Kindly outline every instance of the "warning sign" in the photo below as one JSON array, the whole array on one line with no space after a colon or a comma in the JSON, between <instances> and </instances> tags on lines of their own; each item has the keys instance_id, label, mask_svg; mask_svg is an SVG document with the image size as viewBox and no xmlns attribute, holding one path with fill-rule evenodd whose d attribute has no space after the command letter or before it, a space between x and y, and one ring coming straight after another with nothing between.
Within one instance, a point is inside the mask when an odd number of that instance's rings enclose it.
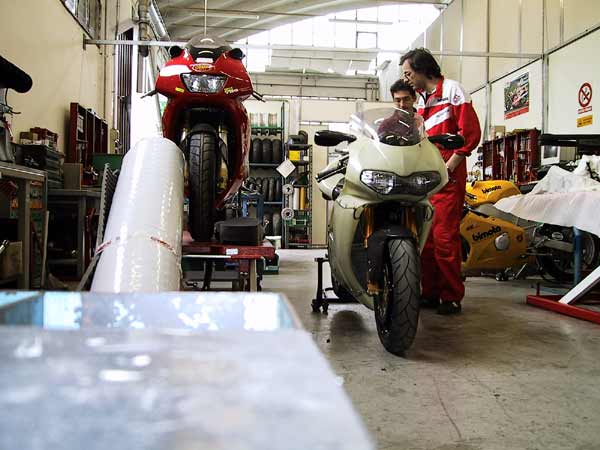
<instances>
[{"instance_id":1,"label":"warning sign","mask_svg":"<svg viewBox=\"0 0 600 450\"><path fill-rule=\"evenodd\" d=\"M592 87L590 83L587 82L582 84L578 92L578 100L580 107L578 110L578 114L582 114L588 112L592 110L591 102L592 98Z\"/></svg>"},{"instance_id":2,"label":"warning sign","mask_svg":"<svg viewBox=\"0 0 600 450\"><path fill-rule=\"evenodd\" d=\"M592 115L588 115L577 119L577 126L578 128L590 125L592 125L593 121L593 117Z\"/></svg>"}]
</instances>

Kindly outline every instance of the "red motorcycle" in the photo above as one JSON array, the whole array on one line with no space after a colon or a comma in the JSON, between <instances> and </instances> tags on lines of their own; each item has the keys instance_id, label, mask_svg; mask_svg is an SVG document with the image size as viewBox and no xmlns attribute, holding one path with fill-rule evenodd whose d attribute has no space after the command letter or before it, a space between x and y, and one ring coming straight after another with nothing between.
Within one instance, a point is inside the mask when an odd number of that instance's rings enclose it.
<instances>
[{"instance_id":1,"label":"red motorcycle","mask_svg":"<svg viewBox=\"0 0 600 450\"><path fill-rule=\"evenodd\" d=\"M222 218L225 203L236 193L248 175L249 167L248 159L251 142L251 130L247 112L242 102L252 95L261 99L254 91L251 81L242 61L245 55L240 49L230 47L225 41L205 36L198 36L189 41L184 48L173 47L169 50L171 58L160 71L154 91L169 98L162 119L164 136L179 145L186 155L188 170L189 214L189 227L192 237L197 241L209 241L213 233L214 223Z\"/></svg>"}]
</instances>

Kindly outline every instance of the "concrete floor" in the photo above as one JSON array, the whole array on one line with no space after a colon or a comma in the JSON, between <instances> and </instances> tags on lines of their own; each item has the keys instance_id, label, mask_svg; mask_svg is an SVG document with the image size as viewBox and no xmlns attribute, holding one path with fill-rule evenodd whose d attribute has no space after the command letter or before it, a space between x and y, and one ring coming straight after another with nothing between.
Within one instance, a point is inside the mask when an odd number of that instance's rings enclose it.
<instances>
[{"instance_id":1,"label":"concrete floor","mask_svg":"<svg viewBox=\"0 0 600 450\"><path fill-rule=\"evenodd\" d=\"M442 317L429 310L422 311L417 338L405 359L388 354L379 343L372 312L359 304L331 305L328 316L311 313L310 302L316 290L316 264L313 257L324 255L324 251L281 250L281 274L266 277L263 283L264 290L283 292L291 301L306 329L312 333L316 342L338 375L343 377L345 388L381 449L492 450L520 449L561 450L600 450L600 326L525 305L525 294L533 292L533 281L501 282L484 278L470 278L467 282L467 292L461 316Z\"/></svg>"}]
</instances>

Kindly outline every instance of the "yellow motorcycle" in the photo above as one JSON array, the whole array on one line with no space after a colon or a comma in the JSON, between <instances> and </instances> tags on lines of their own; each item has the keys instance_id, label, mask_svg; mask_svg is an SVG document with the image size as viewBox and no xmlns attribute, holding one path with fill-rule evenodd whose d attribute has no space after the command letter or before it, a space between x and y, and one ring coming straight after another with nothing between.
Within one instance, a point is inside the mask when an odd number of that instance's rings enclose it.
<instances>
[{"instance_id":1,"label":"yellow motorcycle","mask_svg":"<svg viewBox=\"0 0 600 450\"><path fill-rule=\"evenodd\" d=\"M464 276L485 272L496 272L496 279L503 282L512 273L517 279L527 267L537 264L542 273L548 274L557 281L571 281L573 277L573 252L574 232L571 228L528 221L497 209L493 205L502 198L522 194L519 189L513 182L501 180L468 182L465 197L465 204L460 228L463 258L462 270ZM583 232L583 270L591 270L597 266L600 252L600 242L596 236Z\"/></svg>"}]
</instances>

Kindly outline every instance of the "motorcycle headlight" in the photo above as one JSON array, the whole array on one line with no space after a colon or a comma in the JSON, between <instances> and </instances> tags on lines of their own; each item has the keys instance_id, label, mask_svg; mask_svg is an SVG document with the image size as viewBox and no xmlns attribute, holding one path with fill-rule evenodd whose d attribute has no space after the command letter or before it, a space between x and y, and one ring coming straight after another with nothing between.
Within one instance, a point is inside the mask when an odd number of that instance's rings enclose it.
<instances>
[{"instance_id":1,"label":"motorcycle headlight","mask_svg":"<svg viewBox=\"0 0 600 450\"><path fill-rule=\"evenodd\" d=\"M419 196L425 195L439 185L441 181L441 177L439 173L434 171L414 173L406 177L402 177L390 172L374 171L366 170L361 173L361 181L366 185L378 193L383 195L392 194L401 194Z\"/></svg>"},{"instance_id":2,"label":"motorcycle headlight","mask_svg":"<svg viewBox=\"0 0 600 450\"><path fill-rule=\"evenodd\" d=\"M381 194L389 194L394 188L395 184L395 180L397 177L394 173L365 170L361 174L361 181L366 185L377 192Z\"/></svg>"},{"instance_id":3,"label":"motorcycle headlight","mask_svg":"<svg viewBox=\"0 0 600 450\"><path fill-rule=\"evenodd\" d=\"M189 92L210 94L219 92L223 87L227 78L226 76L220 75L196 74L187 73L181 75L183 81Z\"/></svg>"}]
</instances>

